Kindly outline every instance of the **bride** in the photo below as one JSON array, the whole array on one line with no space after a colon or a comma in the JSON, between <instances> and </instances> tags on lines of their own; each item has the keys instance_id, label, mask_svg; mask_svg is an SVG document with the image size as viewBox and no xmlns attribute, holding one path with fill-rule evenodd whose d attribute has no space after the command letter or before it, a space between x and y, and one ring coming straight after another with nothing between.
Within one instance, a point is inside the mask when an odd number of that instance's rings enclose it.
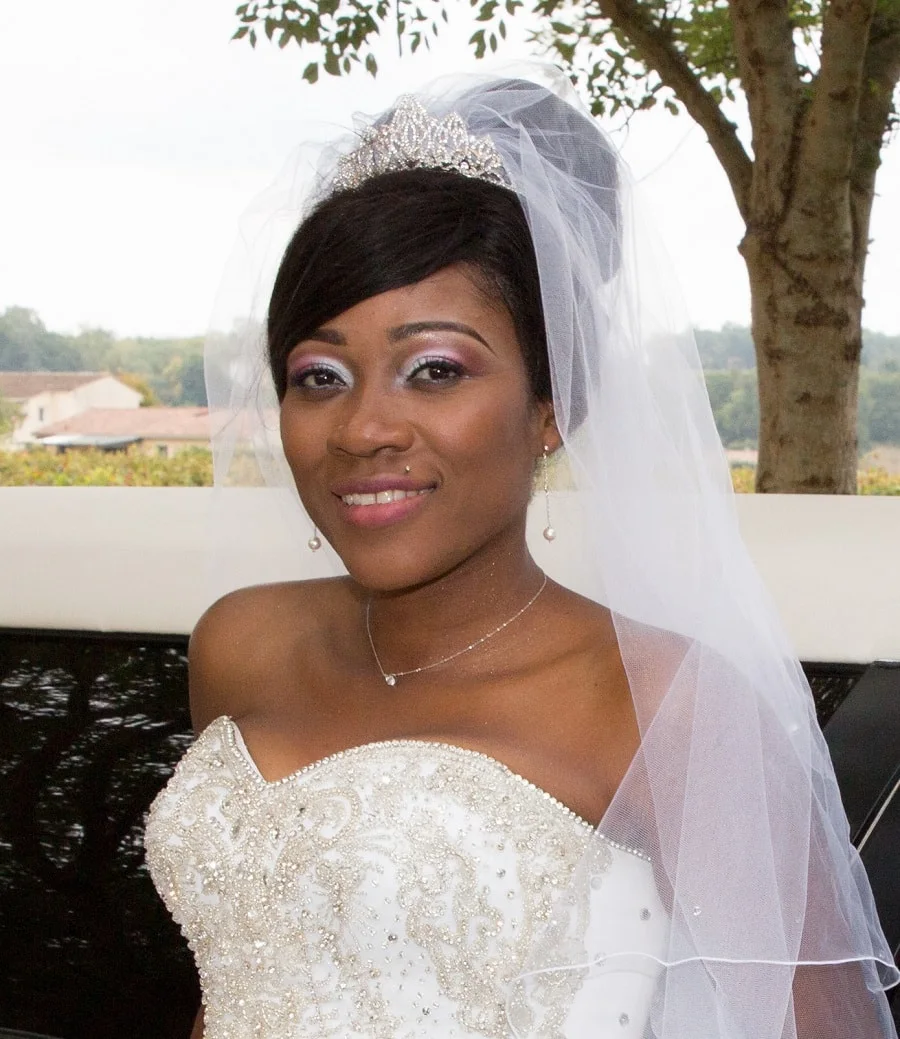
<instances>
[{"instance_id":1,"label":"bride","mask_svg":"<svg viewBox=\"0 0 900 1039\"><path fill-rule=\"evenodd\" d=\"M737 535L728 482L689 335L679 332L658 265L638 247L641 234L621 160L558 79L548 86L522 79L459 79L398 103L360 133L301 156L289 179L286 209L295 227L268 293L263 343L269 375L249 379L258 342L248 321L243 337L212 343L211 403L222 371L230 382L219 398L217 476L226 484L255 451L268 482L291 487L292 530L304 529L310 567L333 576L258 585L227 594L204 614L190 642L191 709L198 738L151 809L145 840L153 879L196 955L204 1001L193 1035L214 1039L364 1039L430 1036L703 1039L837 1039L895 1036L882 989L897 979L846 824L807 688ZM282 555L282 573L294 574L294 554ZM277 408L279 443L266 433ZM562 545L574 568L553 560Z\"/></svg>"}]
</instances>

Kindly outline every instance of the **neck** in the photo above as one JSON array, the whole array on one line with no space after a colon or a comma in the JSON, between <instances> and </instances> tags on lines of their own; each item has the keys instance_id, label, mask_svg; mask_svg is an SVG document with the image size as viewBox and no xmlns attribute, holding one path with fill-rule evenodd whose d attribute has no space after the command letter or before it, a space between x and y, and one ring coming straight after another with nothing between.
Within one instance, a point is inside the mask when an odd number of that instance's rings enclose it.
<instances>
[{"instance_id":1,"label":"neck","mask_svg":"<svg viewBox=\"0 0 900 1039\"><path fill-rule=\"evenodd\" d=\"M527 604L541 586L542 573L531 557L523 539L515 550L478 553L439 578L412 588L372 595L369 601L371 634L384 671L398 672L426 666L442 657L459 651L507 621ZM470 662L460 659L460 664L468 666Z\"/></svg>"}]
</instances>

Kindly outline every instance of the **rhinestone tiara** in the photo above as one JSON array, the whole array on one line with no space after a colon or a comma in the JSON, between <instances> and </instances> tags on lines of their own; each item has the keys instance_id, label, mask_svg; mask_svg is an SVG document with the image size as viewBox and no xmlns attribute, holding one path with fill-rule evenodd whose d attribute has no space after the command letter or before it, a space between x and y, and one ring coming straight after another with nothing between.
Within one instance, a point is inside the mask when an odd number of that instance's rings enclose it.
<instances>
[{"instance_id":1,"label":"rhinestone tiara","mask_svg":"<svg viewBox=\"0 0 900 1039\"><path fill-rule=\"evenodd\" d=\"M421 103L409 94L399 98L389 121L366 128L362 136L362 143L352 152L339 160L332 186L333 191L352 189L380 174L406 169L429 168L451 171L504 186L511 184L499 154L488 136L469 136L463 118L452 112L440 120L430 116Z\"/></svg>"}]
</instances>

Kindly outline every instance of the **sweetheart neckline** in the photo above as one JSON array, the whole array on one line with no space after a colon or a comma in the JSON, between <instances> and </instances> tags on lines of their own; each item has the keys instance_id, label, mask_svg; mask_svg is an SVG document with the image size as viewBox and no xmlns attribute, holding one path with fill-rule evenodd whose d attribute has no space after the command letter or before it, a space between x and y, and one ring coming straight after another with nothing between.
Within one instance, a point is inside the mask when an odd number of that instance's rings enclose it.
<instances>
[{"instance_id":1,"label":"sweetheart neckline","mask_svg":"<svg viewBox=\"0 0 900 1039\"><path fill-rule=\"evenodd\" d=\"M225 722L226 744L236 753L256 782L269 789L289 784L302 776L330 765L338 760L364 753L396 747L422 746L459 755L466 755L483 762L530 788L559 808L579 824L594 831L598 828L546 790L516 772L497 758L485 752L446 741L408 737L369 741L340 750L315 760L275 780L268 780L263 776L244 739L237 722L227 714L210 723Z\"/></svg>"},{"instance_id":2,"label":"sweetheart neckline","mask_svg":"<svg viewBox=\"0 0 900 1039\"><path fill-rule=\"evenodd\" d=\"M272 789L288 785L304 776L343 759L363 753L399 747L423 746L440 752L469 757L485 764L529 788L586 830L592 831L613 847L649 862L650 858L643 850L625 845L608 837L599 830L599 824L592 824L549 792L512 769L502 761L488 753L445 741L408 737L371 741L349 747L315 760L276 780L268 780L263 776L244 739L237 722L228 715L223 715L210 723L209 729L219 724L224 729L226 745L234 752L256 784L265 789Z\"/></svg>"}]
</instances>

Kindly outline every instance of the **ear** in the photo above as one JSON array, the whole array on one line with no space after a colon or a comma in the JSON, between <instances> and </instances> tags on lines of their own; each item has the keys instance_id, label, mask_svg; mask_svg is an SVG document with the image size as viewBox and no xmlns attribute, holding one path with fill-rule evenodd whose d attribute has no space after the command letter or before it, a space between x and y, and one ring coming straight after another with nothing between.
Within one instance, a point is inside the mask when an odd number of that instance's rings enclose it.
<instances>
[{"instance_id":1,"label":"ear","mask_svg":"<svg viewBox=\"0 0 900 1039\"><path fill-rule=\"evenodd\" d=\"M562 446L562 438L557 427L552 401L538 401L536 406L537 412L537 429L540 441L539 448L539 453L543 453L544 447L548 448L548 453L552 454Z\"/></svg>"}]
</instances>

